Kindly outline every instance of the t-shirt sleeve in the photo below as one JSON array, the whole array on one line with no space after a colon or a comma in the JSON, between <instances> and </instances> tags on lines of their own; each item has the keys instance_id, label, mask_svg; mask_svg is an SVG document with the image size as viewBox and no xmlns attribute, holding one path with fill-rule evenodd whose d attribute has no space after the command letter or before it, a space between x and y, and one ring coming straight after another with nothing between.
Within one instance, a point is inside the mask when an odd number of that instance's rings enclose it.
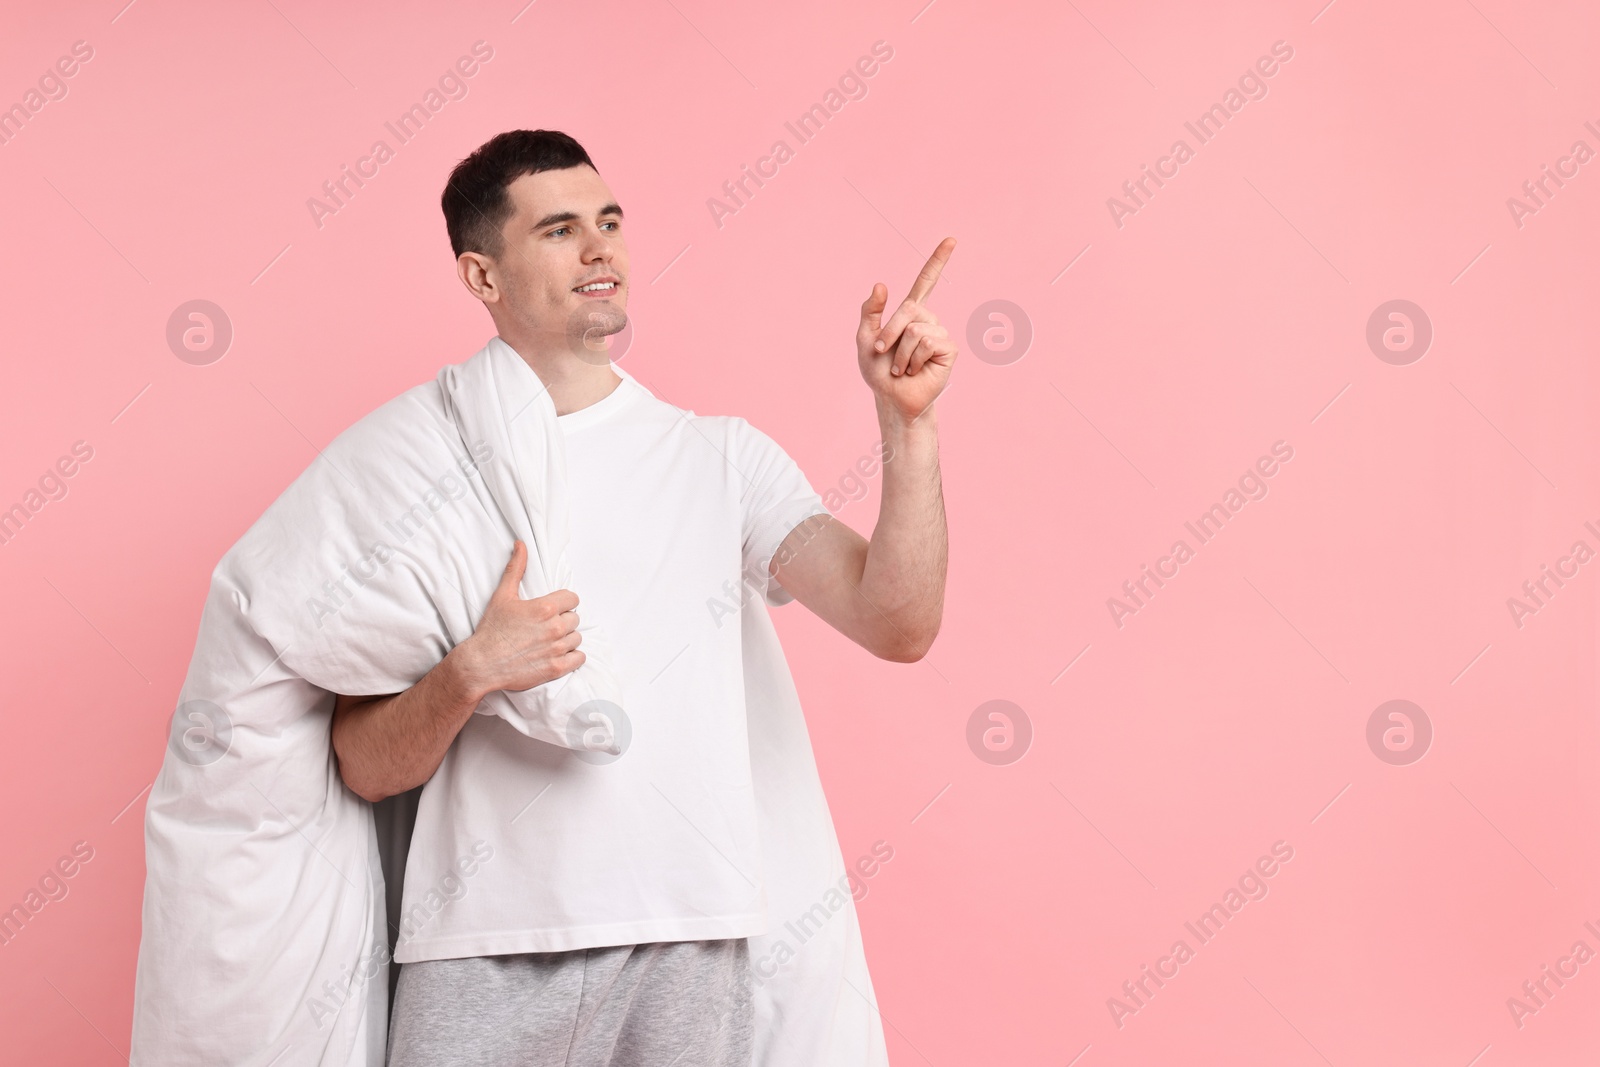
<instances>
[{"instance_id":1,"label":"t-shirt sleeve","mask_svg":"<svg viewBox=\"0 0 1600 1067\"><path fill-rule=\"evenodd\" d=\"M787 453L768 436L741 418L735 420L733 459L743 479L742 502L743 528L743 572L748 582L755 583L768 574L769 565L783 541L794 528L810 516L830 513L799 467ZM765 602L770 606L781 606L795 599L774 579L769 578L765 587Z\"/></svg>"}]
</instances>

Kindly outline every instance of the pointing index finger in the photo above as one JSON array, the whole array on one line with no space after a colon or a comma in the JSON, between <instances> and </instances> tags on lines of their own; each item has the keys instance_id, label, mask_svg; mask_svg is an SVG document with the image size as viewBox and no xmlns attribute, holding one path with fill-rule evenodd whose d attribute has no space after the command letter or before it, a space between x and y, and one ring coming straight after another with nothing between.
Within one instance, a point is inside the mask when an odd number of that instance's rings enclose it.
<instances>
[{"instance_id":1,"label":"pointing index finger","mask_svg":"<svg viewBox=\"0 0 1600 1067\"><path fill-rule=\"evenodd\" d=\"M943 268L950 258L956 243L954 237L946 237L934 251L922 269L908 294L907 299L919 303L923 302L934 287L940 276Z\"/></svg>"}]
</instances>

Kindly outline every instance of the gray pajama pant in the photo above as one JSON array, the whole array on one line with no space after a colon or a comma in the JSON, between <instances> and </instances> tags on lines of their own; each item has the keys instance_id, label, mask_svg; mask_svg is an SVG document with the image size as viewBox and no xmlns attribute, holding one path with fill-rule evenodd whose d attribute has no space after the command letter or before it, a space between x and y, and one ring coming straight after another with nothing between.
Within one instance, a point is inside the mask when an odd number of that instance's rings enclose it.
<instances>
[{"instance_id":1,"label":"gray pajama pant","mask_svg":"<svg viewBox=\"0 0 1600 1067\"><path fill-rule=\"evenodd\" d=\"M401 965L390 1025L388 1067L749 1067L753 1057L752 983L747 939L614 946L570 951L423 961Z\"/></svg>"}]
</instances>

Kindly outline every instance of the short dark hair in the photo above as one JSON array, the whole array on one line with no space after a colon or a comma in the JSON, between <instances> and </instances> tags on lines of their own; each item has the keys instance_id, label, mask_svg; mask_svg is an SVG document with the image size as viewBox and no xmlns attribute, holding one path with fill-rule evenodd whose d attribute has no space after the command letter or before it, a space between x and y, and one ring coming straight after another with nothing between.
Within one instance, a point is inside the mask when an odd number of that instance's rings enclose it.
<instances>
[{"instance_id":1,"label":"short dark hair","mask_svg":"<svg viewBox=\"0 0 1600 1067\"><path fill-rule=\"evenodd\" d=\"M575 139L558 130L516 130L499 133L455 165L440 199L453 252L458 257L467 250L491 256L500 255L502 242L501 228L515 209L506 188L521 175L586 165L598 171L584 148Z\"/></svg>"}]
</instances>

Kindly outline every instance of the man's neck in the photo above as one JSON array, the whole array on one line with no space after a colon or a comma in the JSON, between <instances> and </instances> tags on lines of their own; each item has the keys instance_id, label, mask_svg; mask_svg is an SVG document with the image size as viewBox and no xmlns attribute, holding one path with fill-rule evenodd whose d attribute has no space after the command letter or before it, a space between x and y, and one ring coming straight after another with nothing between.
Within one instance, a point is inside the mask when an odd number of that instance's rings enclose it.
<instances>
[{"instance_id":1,"label":"man's neck","mask_svg":"<svg viewBox=\"0 0 1600 1067\"><path fill-rule=\"evenodd\" d=\"M509 339L502 334L500 338L521 356L548 390L559 417L589 407L610 395L622 380L608 361L601 362L603 355L595 352L591 357L596 363L581 359L561 342L554 351L542 349L526 341Z\"/></svg>"}]
</instances>

